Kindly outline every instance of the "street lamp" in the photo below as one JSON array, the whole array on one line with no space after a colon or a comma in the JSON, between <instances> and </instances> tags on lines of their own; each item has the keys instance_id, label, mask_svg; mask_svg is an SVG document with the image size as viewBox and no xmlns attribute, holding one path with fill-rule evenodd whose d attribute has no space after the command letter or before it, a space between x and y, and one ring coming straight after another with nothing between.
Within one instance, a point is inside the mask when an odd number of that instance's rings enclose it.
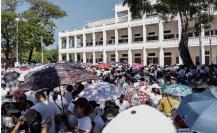
<instances>
[{"instance_id":1,"label":"street lamp","mask_svg":"<svg viewBox=\"0 0 217 133\"><path fill-rule=\"evenodd\" d=\"M19 21L23 21L26 22L27 20L23 18L15 18L16 24L16 59L15 66L18 66L19 65L19 61L18 54L19 53L18 48L18 31Z\"/></svg>"}]
</instances>

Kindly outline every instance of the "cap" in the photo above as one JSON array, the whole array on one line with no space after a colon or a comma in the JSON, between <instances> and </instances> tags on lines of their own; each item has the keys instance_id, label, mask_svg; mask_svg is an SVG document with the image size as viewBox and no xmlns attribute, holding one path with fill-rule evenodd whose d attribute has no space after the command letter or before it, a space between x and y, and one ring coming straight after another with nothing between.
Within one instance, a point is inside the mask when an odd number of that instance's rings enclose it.
<instances>
[{"instance_id":1,"label":"cap","mask_svg":"<svg viewBox=\"0 0 217 133\"><path fill-rule=\"evenodd\" d=\"M96 107L100 106L100 104L97 104L96 101L89 101L89 104L93 107L95 108Z\"/></svg>"}]
</instances>

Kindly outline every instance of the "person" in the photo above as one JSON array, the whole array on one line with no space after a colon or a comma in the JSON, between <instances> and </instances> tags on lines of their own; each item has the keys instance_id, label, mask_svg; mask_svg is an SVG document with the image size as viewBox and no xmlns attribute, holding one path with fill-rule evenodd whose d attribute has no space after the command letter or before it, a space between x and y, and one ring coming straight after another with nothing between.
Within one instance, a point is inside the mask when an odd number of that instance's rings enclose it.
<instances>
[{"instance_id":1,"label":"person","mask_svg":"<svg viewBox=\"0 0 217 133\"><path fill-rule=\"evenodd\" d=\"M103 129L106 124L106 123L103 119L101 115L101 111L100 113L99 108L100 105L95 102L97 101L89 101L89 103L91 106L91 114L89 116L92 122L92 133L101 133Z\"/></svg>"},{"instance_id":2,"label":"person","mask_svg":"<svg viewBox=\"0 0 217 133\"><path fill-rule=\"evenodd\" d=\"M72 85L67 85L66 88L66 90L64 94L64 98L66 99L68 103L70 103L72 99L72 94L71 94L74 89Z\"/></svg>"},{"instance_id":3,"label":"person","mask_svg":"<svg viewBox=\"0 0 217 133\"><path fill-rule=\"evenodd\" d=\"M115 102L118 107L119 105L119 112L121 112L125 110L130 107L130 105L128 101L124 100L124 97L126 96L122 95L121 94L120 98L118 98Z\"/></svg>"},{"instance_id":4,"label":"person","mask_svg":"<svg viewBox=\"0 0 217 133\"><path fill-rule=\"evenodd\" d=\"M152 88L152 92L150 96L151 107L152 106L156 108L160 107L159 106L160 101L162 98L162 96L160 92L160 86L157 85L159 84L154 84L150 87Z\"/></svg>"},{"instance_id":5,"label":"person","mask_svg":"<svg viewBox=\"0 0 217 133\"><path fill-rule=\"evenodd\" d=\"M9 94L10 93L10 89L6 87L6 85L7 84L3 83L1 85L1 98L2 100L6 98Z\"/></svg>"},{"instance_id":6,"label":"person","mask_svg":"<svg viewBox=\"0 0 217 133\"><path fill-rule=\"evenodd\" d=\"M88 117L91 112L91 106L89 104L88 100L85 98L81 97L76 101L74 102L75 106L75 112L78 119L77 120L78 124L77 122L77 127L75 131L73 132L80 133L90 133L91 131L92 126L90 118Z\"/></svg>"},{"instance_id":7,"label":"person","mask_svg":"<svg viewBox=\"0 0 217 133\"><path fill-rule=\"evenodd\" d=\"M177 99L178 98L176 98L173 96L169 94L165 94L167 95L163 97L160 102L160 109L166 116L171 117L171 113L173 109L178 108L178 107L180 103Z\"/></svg>"},{"instance_id":8,"label":"person","mask_svg":"<svg viewBox=\"0 0 217 133\"><path fill-rule=\"evenodd\" d=\"M44 121L48 118L51 118L51 126L49 130L49 133L55 133L55 116L57 116L60 112L60 111L55 104L56 103L48 102L45 94L41 91L40 91L35 94L36 101L37 103L33 106L30 108L33 109L40 113L42 117L43 122Z\"/></svg>"}]
</instances>

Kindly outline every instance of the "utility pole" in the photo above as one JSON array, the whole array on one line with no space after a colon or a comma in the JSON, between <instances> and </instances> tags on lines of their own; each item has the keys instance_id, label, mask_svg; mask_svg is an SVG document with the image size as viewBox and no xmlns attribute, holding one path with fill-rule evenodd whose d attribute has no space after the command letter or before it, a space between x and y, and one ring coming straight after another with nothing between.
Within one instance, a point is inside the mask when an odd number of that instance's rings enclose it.
<instances>
[{"instance_id":1,"label":"utility pole","mask_svg":"<svg viewBox=\"0 0 217 133\"><path fill-rule=\"evenodd\" d=\"M44 55L43 56L44 47L43 41L43 37L41 37L41 62L44 63L44 61L43 57Z\"/></svg>"}]
</instances>

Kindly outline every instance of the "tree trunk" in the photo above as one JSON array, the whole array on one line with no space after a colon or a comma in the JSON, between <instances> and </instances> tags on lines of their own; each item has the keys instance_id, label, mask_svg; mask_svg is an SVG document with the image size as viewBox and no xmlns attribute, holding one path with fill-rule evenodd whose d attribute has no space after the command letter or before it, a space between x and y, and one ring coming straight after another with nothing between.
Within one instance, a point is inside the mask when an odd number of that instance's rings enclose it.
<instances>
[{"instance_id":1,"label":"tree trunk","mask_svg":"<svg viewBox=\"0 0 217 133\"><path fill-rule=\"evenodd\" d=\"M181 27L182 26L181 34L181 38L179 44L179 49L178 47L180 55L180 56L183 62L183 64L189 67L194 65L189 52L188 45L188 37L189 25L188 21L184 22L182 21Z\"/></svg>"},{"instance_id":2,"label":"tree trunk","mask_svg":"<svg viewBox=\"0 0 217 133\"><path fill-rule=\"evenodd\" d=\"M5 67L6 71L9 66L9 56L10 50L10 46L9 42L6 42L5 56L5 59L6 65Z\"/></svg>"},{"instance_id":3,"label":"tree trunk","mask_svg":"<svg viewBox=\"0 0 217 133\"><path fill-rule=\"evenodd\" d=\"M28 63L31 63L33 51L34 49L35 48L31 47L29 53L28 59Z\"/></svg>"}]
</instances>

